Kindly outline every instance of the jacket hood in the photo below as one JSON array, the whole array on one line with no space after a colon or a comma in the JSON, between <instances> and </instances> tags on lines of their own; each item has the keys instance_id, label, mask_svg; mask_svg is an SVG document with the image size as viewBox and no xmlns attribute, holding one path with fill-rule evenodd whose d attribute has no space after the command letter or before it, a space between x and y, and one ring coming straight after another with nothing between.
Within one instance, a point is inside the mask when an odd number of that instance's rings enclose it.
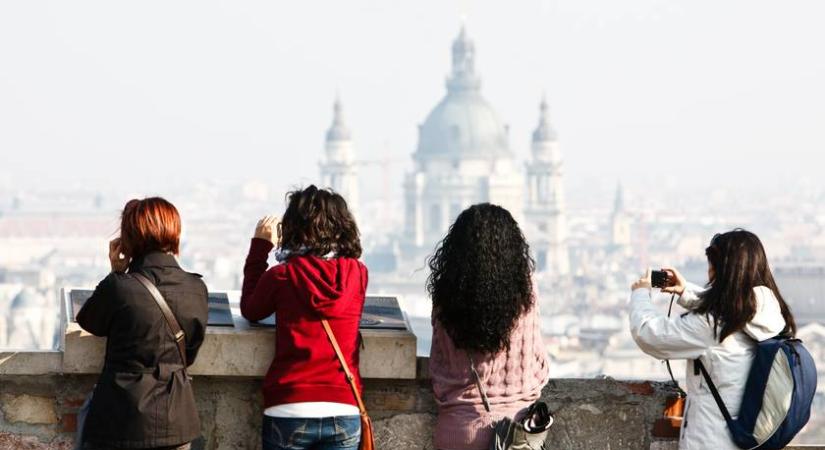
<instances>
[{"instance_id":1,"label":"jacket hood","mask_svg":"<svg viewBox=\"0 0 825 450\"><path fill-rule=\"evenodd\" d=\"M298 296L304 296L309 306L325 318L333 317L346 308L350 302L365 295L367 280L367 273L365 268L358 260L351 258L334 258L328 259L307 255L290 257L286 263L286 272L288 277L298 288Z\"/></svg>"},{"instance_id":2,"label":"jacket hood","mask_svg":"<svg viewBox=\"0 0 825 450\"><path fill-rule=\"evenodd\" d=\"M756 312L753 318L744 328L745 333L757 341L762 341L777 336L782 332L786 325L785 321L782 315L779 302L772 290L764 286L760 286L753 289L756 296Z\"/></svg>"}]
</instances>

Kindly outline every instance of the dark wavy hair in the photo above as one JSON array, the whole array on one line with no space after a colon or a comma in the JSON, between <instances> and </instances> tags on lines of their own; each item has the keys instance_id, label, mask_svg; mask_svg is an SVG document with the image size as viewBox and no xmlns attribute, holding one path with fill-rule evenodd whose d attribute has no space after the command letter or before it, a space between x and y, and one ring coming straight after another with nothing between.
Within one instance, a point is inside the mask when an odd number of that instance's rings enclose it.
<instances>
[{"instance_id":1,"label":"dark wavy hair","mask_svg":"<svg viewBox=\"0 0 825 450\"><path fill-rule=\"evenodd\" d=\"M510 335L518 318L532 307L534 301L531 278L535 264L529 253L529 246L517 223L509 212L500 206L485 203L471 206L460 214L428 261L431 272L427 281L427 289L433 303L433 317L440 323L459 349L484 353L496 353L508 348Z\"/></svg>"},{"instance_id":2,"label":"dark wavy hair","mask_svg":"<svg viewBox=\"0 0 825 450\"><path fill-rule=\"evenodd\" d=\"M339 257L360 258L362 251L358 227L343 197L329 189L319 189L313 184L306 188L292 191L287 194L288 205L280 223L279 234L279 244L281 248L321 257L333 252Z\"/></svg>"},{"instance_id":3,"label":"dark wavy hair","mask_svg":"<svg viewBox=\"0 0 825 450\"><path fill-rule=\"evenodd\" d=\"M764 286L771 290L777 298L786 325L782 334L790 337L795 335L796 331L795 321L789 307L782 297L770 269L764 248L760 240L754 233L741 229L715 235L705 252L714 275L709 281L708 289L700 295L701 303L695 312L711 316L714 321L714 332L720 342L730 335L743 329L755 316L757 306L754 288Z\"/></svg>"}]
</instances>

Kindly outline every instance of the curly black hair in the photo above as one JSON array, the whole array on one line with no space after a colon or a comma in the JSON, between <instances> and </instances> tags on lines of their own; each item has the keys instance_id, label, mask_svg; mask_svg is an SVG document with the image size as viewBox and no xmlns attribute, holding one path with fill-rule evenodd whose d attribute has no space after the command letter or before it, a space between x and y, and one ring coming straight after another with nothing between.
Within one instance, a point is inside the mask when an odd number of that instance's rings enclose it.
<instances>
[{"instance_id":1,"label":"curly black hair","mask_svg":"<svg viewBox=\"0 0 825 450\"><path fill-rule=\"evenodd\" d=\"M333 251L338 257L360 258L362 252L358 227L343 197L329 189L319 189L313 184L306 188L292 191L287 194L288 205L280 223L279 234L279 244L281 248L296 251L301 250L306 254L322 257Z\"/></svg>"},{"instance_id":2,"label":"curly black hair","mask_svg":"<svg viewBox=\"0 0 825 450\"><path fill-rule=\"evenodd\" d=\"M500 206L484 203L471 206L460 214L428 261L431 272L427 281L427 289L433 303L433 317L443 326L457 348L487 354L493 354L509 348L510 335L518 318L531 308L534 301L531 278L535 264L529 253L529 246L516 221L508 211Z\"/></svg>"}]
</instances>

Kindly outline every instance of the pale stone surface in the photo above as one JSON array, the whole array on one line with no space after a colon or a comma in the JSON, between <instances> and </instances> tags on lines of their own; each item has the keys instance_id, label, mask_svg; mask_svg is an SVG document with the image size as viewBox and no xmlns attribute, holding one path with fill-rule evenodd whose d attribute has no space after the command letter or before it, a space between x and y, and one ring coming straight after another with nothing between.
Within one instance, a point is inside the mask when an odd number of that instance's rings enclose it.
<instances>
[{"instance_id":1,"label":"pale stone surface","mask_svg":"<svg viewBox=\"0 0 825 450\"><path fill-rule=\"evenodd\" d=\"M47 442L44 442L32 436L19 435L11 433L0 432L0 450L71 450L73 447L73 443L70 437L60 437Z\"/></svg>"},{"instance_id":2,"label":"pale stone surface","mask_svg":"<svg viewBox=\"0 0 825 450\"><path fill-rule=\"evenodd\" d=\"M547 443L550 449L674 450L675 441L657 441L651 436L652 424L661 414L668 391L664 384L643 382L628 383L611 380L553 380L545 388L542 397L554 411L557 419ZM194 387L204 439L195 443L194 450L259 449L263 405L261 395L261 380L244 377L195 376ZM420 378L415 380L366 380L364 397L374 423L379 448L393 450L430 450L436 408L428 379ZM0 375L0 401L23 396L47 398L53 413L64 418L74 413L95 382L95 375L52 374L35 376ZM45 444L26 447L20 446L10 448L60 448L58 443L71 441L73 433L63 431L65 423L34 424L14 421L3 412L0 416L0 442L28 442ZM426 370L426 362L420 361L420 367ZM13 433L3 437L2 432Z\"/></svg>"},{"instance_id":3,"label":"pale stone surface","mask_svg":"<svg viewBox=\"0 0 825 450\"><path fill-rule=\"evenodd\" d=\"M543 391L542 397L555 413L557 419L547 443L548 449L581 450L677 450L676 440L655 440L651 433L653 422L661 415L668 389L661 383L639 382L629 383L606 379L593 380L552 380ZM69 449L74 435L66 425L95 383L96 375L73 374L17 375L0 374L0 449ZM203 439L195 442L193 450L259 450L262 416L261 380L247 377L195 376L194 389L202 426ZM364 397L375 426L378 448L390 450L431 450L431 434L435 419L436 408L428 379L422 377L415 380L366 380ZM27 414L26 407L46 416L20 421L18 415ZM427 360L419 360L419 375L426 374ZM825 450L822 446L788 448L798 450Z\"/></svg>"},{"instance_id":4,"label":"pale stone surface","mask_svg":"<svg viewBox=\"0 0 825 450\"><path fill-rule=\"evenodd\" d=\"M194 445L194 449L215 450L245 449L254 450L261 448L260 440L261 414L263 408L260 390L260 383L239 379L227 379L195 377L194 388L205 441Z\"/></svg>"},{"instance_id":5,"label":"pale stone surface","mask_svg":"<svg viewBox=\"0 0 825 450\"><path fill-rule=\"evenodd\" d=\"M435 422L434 415L420 413L422 414L400 414L386 419L374 421L376 443L376 447L380 449L432 450L432 432Z\"/></svg>"},{"instance_id":6,"label":"pale stone surface","mask_svg":"<svg viewBox=\"0 0 825 450\"><path fill-rule=\"evenodd\" d=\"M275 347L275 330L271 328L250 328L243 319L235 318L235 328L209 327L196 361L191 370L192 375L261 377L265 375L274 357ZM363 342L360 359L361 377L377 379L414 379L416 375L416 337L412 332L405 330L361 330ZM84 331L75 323L68 323L64 337L64 352L62 362L62 372L76 374L92 374L101 372L105 350L105 338L99 338Z\"/></svg>"},{"instance_id":7,"label":"pale stone surface","mask_svg":"<svg viewBox=\"0 0 825 450\"><path fill-rule=\"evenodd\" d=\"M0 375L31 375L55 373L60 372L62 361L62 353L58 351L26 351L24 352L0 352Z\"/></svg>"},{"instance_id":8,"label":"pale stone surface","mask_svg":"<svg viewBox=\"0 0 825 450\"><path fill-rule=\"evenodd\" d=\"M57 424L58 418L55 409L55 402L53 398L23 394L18 395L8 394L2 394L0 397L0 410L2 410L4 421L12 423L41 424Z\"/></svg>"},{"instance_id":9,"label":"pale stone surface","mask_svg":"<svg viewBox=\"0 0 825 450\"><path fill-rule=\"evenodd\" d=\"M678 450L678 441L655 441L651 443L650 450Z\"/></svg>"}]
</instances>

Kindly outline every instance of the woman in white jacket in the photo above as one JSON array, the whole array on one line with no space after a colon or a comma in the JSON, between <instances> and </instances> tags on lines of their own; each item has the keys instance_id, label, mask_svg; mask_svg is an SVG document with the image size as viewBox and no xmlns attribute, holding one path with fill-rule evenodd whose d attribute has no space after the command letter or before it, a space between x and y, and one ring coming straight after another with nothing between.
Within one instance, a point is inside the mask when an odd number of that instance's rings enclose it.
<instances>
[{"instance_id":1,"label":"woman in white jacket","mask_svg":"<svg viewBox=\"0 0 825 450\"><path fill-rule=\"evenodd\" d=\"M745 384L752 364L755 343L779 335L793 335L796 331L793 316L779 292L769 267L763 246L757 236L745 230L735 230L714 237L706 251L709 264L707 290L699 290L689 286L679 272L671 268L664 269L669 273L668 285L662 291L679 296L678 303L689 312L669 319L652 303L650 271L633 285L630 307L630 327L635 341L644 352L659 359L687 359L687 402L680 440L680 450L712 449L717 450L738 449L732 441L725 421L694 361L700 359L708 371L730 412L736 417L741 403Z\"/></svg>"}]
</instances>

